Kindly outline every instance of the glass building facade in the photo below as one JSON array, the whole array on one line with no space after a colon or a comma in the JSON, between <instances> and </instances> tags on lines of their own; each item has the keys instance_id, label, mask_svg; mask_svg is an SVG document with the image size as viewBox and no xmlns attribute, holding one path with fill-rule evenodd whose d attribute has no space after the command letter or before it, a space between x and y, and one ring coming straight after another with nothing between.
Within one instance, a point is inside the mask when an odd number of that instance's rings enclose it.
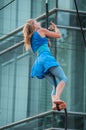
<instances>
[{"instance_id":1,"label":"glass building facade","mask_svg":"<svg viewBox=\"0 0 86 130\"><path fill-rule=\"evenodd\" d=\"M35 18L42 23L42 27L46 27L46 19L45 15L46 9L45 4L45 0L1 0L0 3L0 126L3 126L13 122L21 120L38 114L44 112L51 110L52 105L51 98L51 92L52 88L50 84L45 80L47 79L40 80L36 78L31 79L30 75L32 64L34 63L35 57L32 52L33 51L26 52L23 45L23 34L22 32L23 26L27 20L31 18ZM71 112L80 112L85 113L86 111L86 66L86 49L82 34L79 23L74 2L74 0L64 0L66 1L58 0L48 0L50 16L49 14L49 22L52 20L57 25L61 32L62 36L60 39L51 39L52 44L51 51L56 58L60 63L66 74L68 79L68 81L61 98L67 103L67 110ZM86 38L86 0L76 0L83 29L84 35Z\"/></svg>"}]
</instances>

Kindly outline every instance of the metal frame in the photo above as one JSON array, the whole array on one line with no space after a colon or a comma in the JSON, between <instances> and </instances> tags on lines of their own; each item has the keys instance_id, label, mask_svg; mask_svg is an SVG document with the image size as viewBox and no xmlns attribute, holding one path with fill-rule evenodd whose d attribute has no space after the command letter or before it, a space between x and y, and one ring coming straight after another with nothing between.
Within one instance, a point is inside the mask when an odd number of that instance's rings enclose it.
<instances>
[{"instance_id":1,"label":"metal frame","mask_svg":"<svg viewBox=\"0 0 86 130\"><path fill-rule=\"evenodd\" d=\"M50 114L56 114L54 113L58 114L62 114L61 115L65 113L62 111L58 112L60 111L50 110L52 111L48 111L37 115L32 117L27 118L23 120L18 121L7 125L5 126L0 127L0 130L3 130L17 125L30 121L34 119L39 118L43 116L46 116ZM73 115L86 117L86 113L78 112L68 112L68 115Z\"/></svg>"},{"instance_id":2,"label":"metal frame","mask_svg":"<svg viewBox=\"0 0 86 130\"><path fill-rule=\"evenodd\" d=\"M79 23L81 30L82 35L84 42L85 47L86 46L86 42L84 33L81 21L79 13L77 4L76 0L74 0L76 10Z\"/></svg>"},{"instance_id":3,"label":"metal frame","mask_svg":"<svg viewBox=\"0 0 86 130\"><path fill-rule=\"evenodd\" d=\"M21 41L19 42L14 45L13 45L10 47L0 52L0 56L9 51L15 48L16 48L24 43L24 41Z\"/></svg>"},{"instance_id":4,"label":"metal frame","mask_svg":"<svg viewBox=\"0 0 86 130\"><path fill-rule=\"evenodd\" d=\"M24 26L22 26L18 28L8 34L1 37L0 38L0 42L13 35L14 34L15 34L20 31L22 31L23 27ZM12 46L0 52L0 56L8 51L12 50L12 49L16 48L21 45L22 45L24 41L19 41L21 42L16 43L16 45L12 45ZM76 11L74 10L67 10L55 8L49 11L49 15L50 15L58 11L70 12L71 13L76 13ZM56 25L60 28L69 29L79 31L81 30L80 27L72 27L68 26ZM36 20L40 20L46 17L46 13L43 13L45 14L38 16L40 17L35 18ZM82 11L79 11L79 13L84 14L86 14L86 12ZM86 31L86 28L83 28L83 31Z\"/></svg>"},{"instance_id":5,"label":"metal frame","mask_svg":"<svg viewBox=\"0 0 86 130\"><path fill-rule=\"evenodd\" d=\"M22 30L23 28L23 26L22 26L18 28L8 34L1 37L0 36L0 41L1 41L9 37L10 36L11 36L16 33ZM61 11L64 12L62 11L72 13L76 13L76 11L74 10L58 9L60 8L58 8L53 8L53 9L49 11L49 15L50 15L58 11ZM81 30L79 29L81 28L77 27L63 26L58 25L58 27L62 27L66 28L69 27L67 28L72 29ZM39 16L40 17L35 18L36 20L40 20L46 17L46 16L45 12L44 14ZM79 11L80 14L86 14L86 12L84 11ZM86 28L83 28L84 31L86 31Z\"/></svg>"}]
</instances>

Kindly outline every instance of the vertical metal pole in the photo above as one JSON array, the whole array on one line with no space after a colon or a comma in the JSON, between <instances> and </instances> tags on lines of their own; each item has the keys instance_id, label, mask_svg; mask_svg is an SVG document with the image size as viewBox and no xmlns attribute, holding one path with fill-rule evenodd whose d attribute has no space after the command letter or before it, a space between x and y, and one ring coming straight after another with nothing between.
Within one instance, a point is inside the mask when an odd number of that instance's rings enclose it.
<instances>
[{"instance_id":1,"label":"vertical metal pole","mask_svg":"<svg viewBox=\"0 0 86 130\"><path fill-rule=\"evenodd\" d=\"M48 30L48 0L46 0L46 27ZM66 108L64 109L65 113L65 130L67 130L67 109ZM55 76L51 75L53 76L54 83L56 88L57 85Z\"/></svg>"},{"instance_id":2,"label":"vertical metal pole","mask_svg":"<svg viewBox=\"0 0 86 130\"><path fill-rule=\"evenodd\" d=\"M46 27L48 30L48 0L46 0Z\"/></svg>"},{"instance_id":3,"label":"vertical metal pole","mask_svg":"<svg viewBox=\"0 0 86 130\"><path fill-rule=\"evenodd\" d=\"M78 9L77 5L76 0L74 0L75 6L76 9L79 22L82 34L85 46L86 48L86 42L85 38L84 33L81 22Z\"/></svg>"},{"instance_id":4,"label":"vertical metal pole","mask_svg":"<svg viewBox=\"0 0 86 130\"><path fill-rule=\"evenodd\" d=\"M66 108L64 109L65 113L65 130L67 130L67 109Z\"/></svg>"}]
</instances>

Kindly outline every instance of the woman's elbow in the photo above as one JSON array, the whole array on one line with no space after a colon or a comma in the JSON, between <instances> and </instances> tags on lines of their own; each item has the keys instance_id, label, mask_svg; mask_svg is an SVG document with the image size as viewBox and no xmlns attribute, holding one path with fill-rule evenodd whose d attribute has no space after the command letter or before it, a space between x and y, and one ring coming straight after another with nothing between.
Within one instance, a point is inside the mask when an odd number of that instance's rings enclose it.
<instances>
[{"instance_id":1,"label":"woman's elbow","mask_svg":"<svg viewBox=\"0 0 86 130\"><path fill-rule=\"evenodd\" d=\"M62 37L60 33L59 36L60 39Z\"/></svg>"},{"instance_id":2,"label":"woman's elbow","mask_svg":"<svg viewBox=\"0 0 86 130\"><path fill-rule=\"evenodd\" d=\"M61 34L58 34L56 38L61 38Z\"/></svg>"}]
</instances>

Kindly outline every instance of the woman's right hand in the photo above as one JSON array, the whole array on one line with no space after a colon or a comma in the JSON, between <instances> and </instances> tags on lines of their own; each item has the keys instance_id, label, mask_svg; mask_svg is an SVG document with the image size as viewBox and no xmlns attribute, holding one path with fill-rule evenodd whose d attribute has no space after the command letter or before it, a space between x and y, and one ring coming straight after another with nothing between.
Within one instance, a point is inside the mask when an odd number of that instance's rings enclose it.
<instances>
[{"instance_id":1,"label":"woman's right hand","mask_svg":"<svg viewBox=\"0 0 86 130\"><path fill-rule=\"evenodd\" d=\"M55 30L56 26L51 20L49 28L47 29L51 30Z\"/></svg>"}]
</instances>

